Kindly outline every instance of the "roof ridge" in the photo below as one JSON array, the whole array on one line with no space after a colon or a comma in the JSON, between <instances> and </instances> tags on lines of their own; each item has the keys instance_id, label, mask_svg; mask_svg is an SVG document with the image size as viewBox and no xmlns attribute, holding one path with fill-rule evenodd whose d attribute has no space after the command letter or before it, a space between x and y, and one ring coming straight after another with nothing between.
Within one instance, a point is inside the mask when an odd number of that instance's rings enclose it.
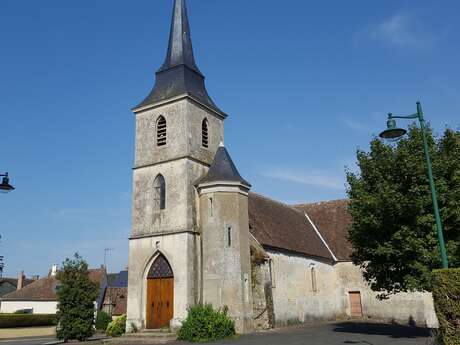
<instances>
[{"instance_id":1,"label":"roof ridge","mask_svg":"<svg viewBox=\"0 0 460 345\"><path fill-rule=\"evenodd\" d=\"M250 191L249 194L253 194L264 199L268 200L281 205L294 211L301 214L303 217L304 212L297 209L292 205L286 203L272 198L261 194L256 192Z\"/></svg>"},{"instance_id":2,"label":"roof ridge","mask_svg":"<svg viewBox=\"0 0 460 345\"><path fill-rule=\"evenodd\" d=\"M293 204L292 206L294 207L310 205L314 205L327 204L337 202L348 202L351 200L347 198L340 198L342 199L337 199L320 201L308 203Z\"/></svg>"}]
</instances>

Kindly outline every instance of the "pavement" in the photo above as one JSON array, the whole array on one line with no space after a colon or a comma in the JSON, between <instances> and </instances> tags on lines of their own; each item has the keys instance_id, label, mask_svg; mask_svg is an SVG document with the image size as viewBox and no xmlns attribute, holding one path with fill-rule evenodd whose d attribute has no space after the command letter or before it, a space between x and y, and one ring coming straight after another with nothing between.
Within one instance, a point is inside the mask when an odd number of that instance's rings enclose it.
<instances>
[{"instance_id":1,"label":"pavement","mask_svg":"<svg viewBox=\"0 0 460 345\"><path fill-rule=\"evenodd\" d=\"M208 343L208 345L226 344L231 345L342 345L346 344L367 345L431 345L430 333L429 329L403 326L378 324L361 322L350 322L341 322L314 324L305 325L243 335L236 338L218 342ZM42 345L54 340L48 337L41 338L8 339L0 339L0 345ZM183 342L173 342L169 345L183 345L188 344ZM135 342L126 342L126 345L135 345ZM92 342L84 344L97 344L100 342Z\"/></svg>"}]
</instances>

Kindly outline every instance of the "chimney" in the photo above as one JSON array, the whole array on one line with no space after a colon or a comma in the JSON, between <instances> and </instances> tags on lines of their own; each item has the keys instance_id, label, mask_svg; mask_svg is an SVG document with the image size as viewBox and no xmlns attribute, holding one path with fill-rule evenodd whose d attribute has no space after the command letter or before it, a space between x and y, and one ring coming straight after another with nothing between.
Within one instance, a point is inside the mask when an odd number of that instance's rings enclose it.
<instances>
[{"instance_id":1,"label":"chimney","mask_svg":"<svg viewBox=\"0 0 460 345\"><path fill-rule=\"evenodd\" d=\"M58 265L57 264L53 264L52 267L50 275L51 277L55 277L57 273L58 267Z\"/></svg>"},{"instance_id":2,"label":"chimney","mask_svg":"<svg viewBox=\"0 0 460 345\"><path fill-rule=\"evenodd\" d=\"M32 275L31 279L34 281L40 280L39 279L39 275Z\"/></svg>"},{"instance_id":3,"label":"chimney","mask_svg":"<svg viewBox=\"0 0 460 345\"><path fill-rule=\"evenodd\" d=\"M18 279L17 286L17 290L19 290L23 288L24 284L25 277L24 272L25 271L21 271L21 272Z\"/></svg>"}]
</instances>

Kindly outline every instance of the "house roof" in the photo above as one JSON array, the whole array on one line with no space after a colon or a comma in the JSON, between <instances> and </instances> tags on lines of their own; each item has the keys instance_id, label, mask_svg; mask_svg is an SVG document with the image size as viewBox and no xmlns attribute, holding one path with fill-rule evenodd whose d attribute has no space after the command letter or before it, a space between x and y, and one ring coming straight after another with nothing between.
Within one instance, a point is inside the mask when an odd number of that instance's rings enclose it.
<instances>
[{"instance_id":1,"label":"house roof","mask_svg":"<svg viewBox=\"0 0 460 345\"><path fill-rule=\"evenodd\" d=\"M127 308L127 287L108 287L105 292L103 304L104 307L108 307L112 306L112 315L116 316L126 314Z\"/></svg>"},{"instance_id":2,"label":"house roof","mask_svg":"<svg viewBox=\"0 0 460 345\"><path fill-rule=\"evenodd\" d=\"M249 195L249 223L250 231L257 240L265 247L284 250L297 253L304 255L320 258L330 261L334 260L330 252L317 233L305 216L304 213L290 206L251 192Z\"/></svg>"},{"instance_id":3,"label":"house roof","mask_svg":"<svg viewBox=\"0 0 460 345\"><path fill-rule=\"evenodd\" d=\"M8 283L17 287L18 279L16 278L0 278L0 285L4 283ZM30 279L24 279L23 283L25 287L27 285L28 285L36 280Z\"/></svg>"},{"instance_id":4,"label":"house roof","mask_svg":"<svg viewBox=\"0 0 460 345\"><path fill-rule=\"evenodd\" d=\"M206 175L198 181L198 185L217 182L233 182L242 184L250 188L251 186L246 180L242 178L238 171L229 154L223 144L221 144L218 149L216 153L213 161Z\"/></svg>"},{"instance_id":5,"label":"house roof","mask_svg":"<svg viewBox=\"0 0 460 345\"><path fill-rule=\"evenodd\" d=\"M116 273L112 273L107 275L107 285L108 287L119 288L124 288L128 286L128 272L127 270Z\"/></svg>"},{"instance_id":6,"label":"house roof","mask_svg":"<svg viewBox=\"0 0 460 345\"><path fill-rule=\"evenodd\" d=\"M1 297L1 300L11 300L34 301L56 301L57 297L56 290L59 285L59 281L55 277L50 275L35 281L21 289L15 291L5 295ZM90 269L88 274L90 279L95 282L100 283L105 275L105 269L101 268L102 269Z\"/></svg>"},{"instance_id":7,"label":"house roof","mask_svg":"<svg viewBox=\"0 0 460 345\"><path fill-rule=\"evenodd\" d=\"M165 61L156 74L156 80L155 85L150 93L135 109L140 108L182 95L187 95L199 102L212 109L223 117L227 117L215 104L210 97L205 86L205 78L197 67L194 56L189 23L186 6L186 0L175 0L171 25L169 43Z\"/></svg>"},{"instance_id":8,"label":"house roof","mask_svg":"<svg viewBox=\"0 0 460 345\"><path fill-rule=\"evenodd\" d=\"M295 205L294 207L306 213L315 225L334 254L338 259L348 261L352 252L352 245L347 239L349 228L352 221L351 216L348 211L348 200L342 199L344 200L337 200L322 202L307 204Z\"/></svg>"}]
</instances>

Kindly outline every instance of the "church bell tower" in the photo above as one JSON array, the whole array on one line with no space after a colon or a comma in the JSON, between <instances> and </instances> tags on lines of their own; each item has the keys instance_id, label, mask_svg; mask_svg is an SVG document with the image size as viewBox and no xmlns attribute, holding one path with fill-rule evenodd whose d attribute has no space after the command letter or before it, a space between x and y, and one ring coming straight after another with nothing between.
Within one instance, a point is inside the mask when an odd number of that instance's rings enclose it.
<instances>
[{"instance_id":1,"label":"church bell tower","mask_svg":"<svg viewBox=\"0 0 460 345\"><path fill-rule=\"evenodd\" d=\"M134 326L139 329L178 326L186 317L188 307L200 302L200 235L198 217L198 194L193 184L206 173L224 136L224 121L227 115L218 108L209 96L205 87L205 78L197 66L194 57L185 0L175 0L169 42L165 62L156 73L155 84L151 92L133 111L135 115L135 159L133 171L133 189L132 228L129 246L129 269L127 325L129 331Z\"/></svg>"}]
</instances>

